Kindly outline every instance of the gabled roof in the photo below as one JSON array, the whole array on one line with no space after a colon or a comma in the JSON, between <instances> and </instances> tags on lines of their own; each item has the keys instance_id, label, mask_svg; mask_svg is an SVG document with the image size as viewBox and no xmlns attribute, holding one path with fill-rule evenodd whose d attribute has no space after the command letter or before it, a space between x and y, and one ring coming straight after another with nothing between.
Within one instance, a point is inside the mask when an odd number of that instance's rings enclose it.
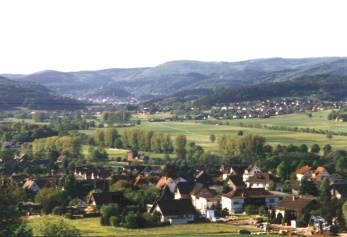
<instances>
[{"instance_id":1,"label":"gabled roof","mask_svg":"<svg viewBox=\"0 0 347 237\"><path fill-rule=\"evenodd\" d=\"M37 177L33 178L33 179L37 185L41 188L48 187L56 187L58 185L60 178L61 177L55 176L46 176L42 177Z\"/></svg>"},{"instance_id":2,"label":"gabled roof","mask_svg":"<svg viewBox=\"0 0 347 237\"><path fill-rule=\"evenodd\" d=\"M148 184L147 178L146 180L142 175L138 175L137 177L129 182L130 185L135 186L142 184Z\"/></svg>"},{"instance_id":3,"label":"gabled roof","mask_svg":"<svg viewBox=\"0 0 347 237\"><path fill-rule=\"evenodd\" d=\"M173 183L173 179L165 176L164 176L160 178L156 185L156 188L161 189L165 188L167 184L168 185L172 180Z\"/></svg>"},{"instance_id":4,"label":"gabled roof","mask_svg":"<svg viewBox=\"0 0 347 237\"><path fill-rule=\"evenodd\" d=\"M231 169L232 169L232 173L230 174L235 175L239 175L241 176L247 168L247 166L232 166Z\"/></svg>"},{"instance_id":5,"label":"gabled roof","mask_svg":"<svg viewBox=\"0 0 347 237\"><path fill-rule=\"evenodd\" d=\"M275 207L275 208L279 210L292 209L301 211L302 210L312 202L316 199L314 197L309 195L305 195L297 196L292 195L286 197L278 203Z\"/></svg>"},{"instance_id":6,"label":"gabled roof","mask_svg":"<svg viewBox=\"0 0 347 237\"><path fill-rule=\"evenodd\" d=\"M190 194L190 193L195 185L195 183L193 182L180 182L177 184L177 188L180 194Z\"/></svg>"},{"instance_id":7,"label":"gabled roof","mask_svg":"<svg viewBox=\"0 0 347 237\"><path fill-rule=\"evenodd\" d=\"M169 215L179 215L194 214L196 211L192 203L189 199L176 199L172 200L166 200L156 201L152 207L150 211L150 214L154 212L157 206L158 206L164 216Z\"/></svg>"},{"instance_id":8,"label":"gabled roof","mask_svg":"<svg viewBox=\"0 0 347 237\"><path fill-rule=\"evenodd\" d=\"M279 183L281 182L280 178L275 176L275 175L268 173L258 173L253 176L249 178L247 182L251 183L255 183L259 182L264 183L268 183L270 181L274 181L275 183Z\"/></svg>"},{"instance_id":9,"label":"gabled roof","mask_svg":"<svg viewBox=\"0 0 347 237\"><path fill-rule=\"evenodd\" d=\"M190 193L192 195L196 195L204 186L204 184L200 183L195 183L194 187L193 188Z\"/></svg>"},{"instance_id":10,"label":"gabled roof","mask_svg":"<svg viewBox=\"0 0 347 237\"><path fill-rule=\"evenodd\" d=\"M324 167L320 166L318 167L317 168L313 173L315 176L316 177L318 177L322 172L326 171Z\"/></svg>"},{"instance_id":11,"label":"gabled roof","mask_svg":"<svg viewBox=\"0 0 347 237\"><path fill-rule=\"evenodd\" d=\"M246 188L246 184L244 182L242 177L238 175L231 175L229 178L232 183L238 188Z\"/></svg>"},{"instance_id":12,"label":"gabled roof","mask_svg":"<svg viewBox=\"0 0 347 237\"><path fill-rule=\"evenodd\" d=\"M296 171L296 174L301 174L302 175L306 173L311 170L311 167L310 167L306 165L306 166L301 167L301 168Z\"/></svg>"},{"instance_id":13,"label":"gabled roof","mask_svg":"<svg viewBox=\"0 0 347 237\"><path fill-rule=\"evenodd\" d=\"M26 189L30 190L32 187L32 186L36 184L37 185L35 182L36 181L30 180L28 180L24 183L23 188Z\"/></svg>"},{"instance_id":14,"label":"gabled roof","mask_svg":"<svg viewBox=\"0 0 347 237\"><path fill-rule=\"evenodd\" d=\"M92 200L94 200L95 204L99 206L100 205L108 204L112 203L116 203L121 206L125 206L127 203L127 201L124 196L123 192L119 191L115 192L110 192L92 193L92 194L89 200L89 204L91 201Z\"/></svg>"},{"instance_id":15,"label":"gabled roof","mask_svg":"<svg viewBox=\"0 0 347 237\"><path fill-rule=\"evenodd\" d=\"M231 199L236 198L238 199L243 198L241 199L248 198L271 198L271 197L275 198L277 196L268 191L263 188L244 188L242 189L237 189L223 195L223 197L226 197Z\"/></svg>"},{"instance_id":16,"label":"gabled roof","mask_svg":"<svg viewBox=\"0 0 347 237\"><path fill-rule=\"evenodd\" d=\"M11 178L15 183L16 181L17 185L22 185L24 184L26 180L24 180L30 177L27 174L15 175L14 174L10 176L10 180Z\"/></svg>"},{"instance_id":17,"label":"gabled roof","mask_svg":"<svg viewBox=\"0 0 347 237\"><path fill-rule=\"evenodd\" d=\"M335 183L337 184L332 184L330 187L330 189L336 190L339 194L341 194L342 197L346 197L347 195L347 184L345 183Z\"/></svg>"},{"instance_id":18,"label":"gabled roof","mask_svg":"<svg viewBox=\"0 0 347 237\"><path fill-rule=\"evenodd\" d=\"M252 173L256 168L259 168L255 165L252 164L250 165L245 169L245 174L246 172L246 170L248 174Z\"/></svg>"}]
</instances>

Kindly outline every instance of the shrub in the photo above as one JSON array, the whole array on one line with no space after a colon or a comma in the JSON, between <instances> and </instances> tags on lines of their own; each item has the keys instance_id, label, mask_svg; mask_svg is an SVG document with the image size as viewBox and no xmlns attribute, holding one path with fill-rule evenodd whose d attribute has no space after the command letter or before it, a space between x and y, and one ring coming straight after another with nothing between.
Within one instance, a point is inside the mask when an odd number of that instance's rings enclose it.
<instances>
[{"instance_id":1,"label":"shrub","mask_svg":"<svg viewBox=\"0 0 347 237\"><path fill-rule=\"evenodd\" d=\"M111 216L110 219L110 224L115 227L120 226L121 218L118 216Z\"/></svg>"},{"instance_id":2,"label":"shrub","mask_svg":"<svg viewBox=\"0 0 347 237\"><path fill-rule=\"evenodd\" d=\"M80 230L79 230L74 226L64 221L64 219L60 218L52 218L48 219L44 219L40 222L38 226L34 231L35 231L34 235L37 236L49 236L47 237L54 236L81 236Z\"/></svg>"},{"instance_id":3,"label":"shrub","mask_svg":"<svg viewBox=\"0 0 347 237\"><path fill-rule=\"evenodd\" d=\"M52 213L55 215L62 215L64 211L62 207L58 206L56 206L55 208L54 206Z\"/></svg>"}]
</instances>

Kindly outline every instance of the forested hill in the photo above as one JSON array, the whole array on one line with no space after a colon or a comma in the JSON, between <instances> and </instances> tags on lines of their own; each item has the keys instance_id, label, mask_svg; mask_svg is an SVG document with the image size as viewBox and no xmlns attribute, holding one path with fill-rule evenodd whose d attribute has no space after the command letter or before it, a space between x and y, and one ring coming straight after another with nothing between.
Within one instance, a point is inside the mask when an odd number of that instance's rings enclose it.
<instances>
[{"instance_id":1,"label":"forested hill","mask_svg":"<svg viewBox=\"0 0 347 237\"><path fill-rule=\"evenodd\" d=\"M266 82L283 81L306 76L310 76L323 74L328 75L345 75L347 68L347 58L342 57L322 57L320 58L310 58L292 59L278 58L256 59L237 62L205 62L189 60L183 60L167 62L156 66L157 67L117 69L118 68L93 71L67 72L51 71L43 71L28 75L7 75L8 78L24 82L30 81L39 83L56 92L73 97L86 97L95 95L101 92L99 88L112 88L105 96L113 95L122 98L129 96L135 97L141 100L146 100L165 96L186 90L206 89L215 90L254 85Z\"/></svg>"},{"instance_id":2,"label":"forested hill","mask_svg":"<svg viewBox=\"0 0 347 237\"><path fill-rule=\"evenodd\" d=\"M53 93L45 87L37 83L23 82L19 82L0 77L0 109L12 109L16 107L24 107L32 109L58 110L62 109L67 110L80 109L84 107L81 102L75 100L70 98L63 97Z\"/></svg>"},{"instance_id":3,"label":"forested hill","mask_svg":"<svg viewBox=\"0 0 347 237\"><path fill-rule=\"evenodd\" d=\"M347 98L347 74L337 75L332 75L325 74L321 75L315 75L298 77L290 80L275 82L263 83L255 85L243 87L220 90L213 94L204 97L194 102L194 106L209 106L214 105L217 103L225 103L243 101L250 101L275 98L278 97L307 97L320 100L339 101Z\"/></svg>"}]
</instances>

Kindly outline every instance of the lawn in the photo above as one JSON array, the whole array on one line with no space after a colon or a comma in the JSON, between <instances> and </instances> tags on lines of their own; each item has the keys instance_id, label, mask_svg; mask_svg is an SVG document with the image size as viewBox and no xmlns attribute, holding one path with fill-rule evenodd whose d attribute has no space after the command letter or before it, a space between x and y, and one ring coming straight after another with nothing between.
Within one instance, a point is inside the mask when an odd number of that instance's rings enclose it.
<instances>
[{"instance_id":1,"label":"lawn","mask_svg":"<svg viewBox=\"0 0 347 237\"><path fill-rule=\"evenodd\" d=\"M181 225L177 225L161 227L154 228L140 229L127 229L119 227L118 228L107 226L101 226L99 217L93 218L86 218L74 220L64 219L68 222L72 224L81 231L83 236L207 236L216 235L237 234L238 231L243 228L231 224L221 223L204 223ZM28 221L29 225L35 228L41 218L36 218ZM259 232L259 229L253 228L246 228L251 231ZM48 218L56 218L54 217L45 217Z\"/></svg>"}]
</instances>

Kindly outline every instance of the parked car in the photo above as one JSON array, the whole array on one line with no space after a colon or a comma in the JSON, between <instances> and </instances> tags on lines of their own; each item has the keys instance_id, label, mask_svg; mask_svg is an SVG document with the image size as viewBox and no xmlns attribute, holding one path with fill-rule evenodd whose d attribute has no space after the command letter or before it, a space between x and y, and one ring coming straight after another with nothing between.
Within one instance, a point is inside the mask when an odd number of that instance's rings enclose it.
<instances>
[{"instance_id":1,"label":"parked car","mask_svg":"<svg viewBox=\"0 0 347 237\"><path fill-rule=\"evenodd\" d=\"M221 219L213 217L211 220L213 222L223 222Z\"/></svg>"},{"instance_id":2,"label":"parked car","mask_svg":"<svg viewBox=\"0 0 347 237\"><path fill-rule=\"evenodd\" d=\"M338 233L338 227L334 225L331 225L323 227L323 230L327 230L333 232L334 233Z\"/></svg>"}]
</instances>

